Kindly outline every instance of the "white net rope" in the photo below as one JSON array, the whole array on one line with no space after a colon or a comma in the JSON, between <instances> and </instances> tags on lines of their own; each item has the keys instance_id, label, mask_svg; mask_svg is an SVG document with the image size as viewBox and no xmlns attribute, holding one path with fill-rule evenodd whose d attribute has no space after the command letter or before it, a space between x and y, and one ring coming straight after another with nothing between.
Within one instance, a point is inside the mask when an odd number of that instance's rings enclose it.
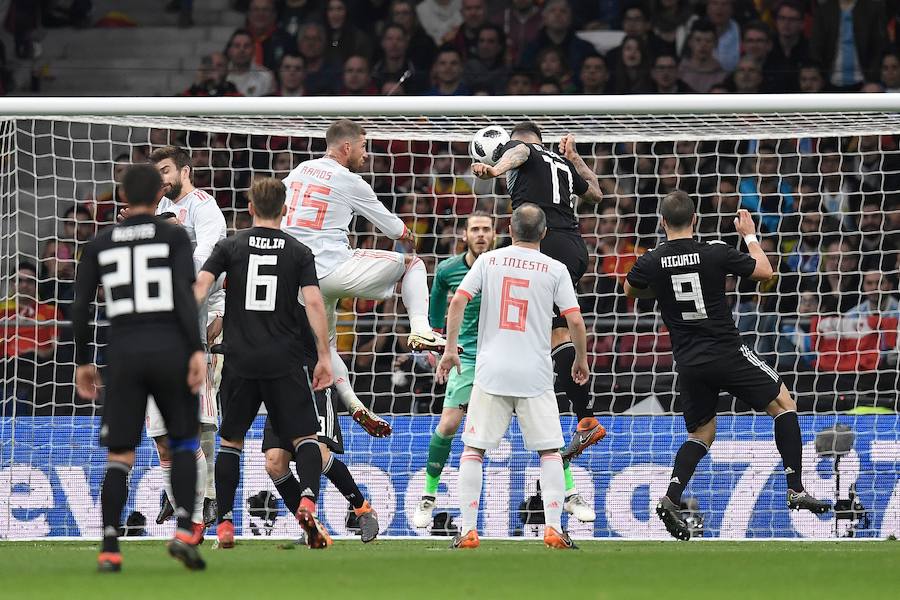
<instances>
[{"instance_id":1,"label":"white net rope","mask_svg":"<svg viewBox=\"0 0 900 600\"><path fill-rule=\"evenodd\" d=\"M577 487L599 514L596 524L567 523L576 536L665 536L652 514L652 504L665 488L673 456L684 438L668 336L651 303L629 301L621 294L622 279L638 256L663 240L656 207L665 194L679 188L698 198L700 237L739 246L732 222L738 206L752 210L778 277L759 286L733 280L729 297L745 343L783 376L802 410L807 489L820 497L859 501L870 518L853 511L838 521L784 511L784 485L768 419L727 394L720 398L719 439L688 490L705 515L707 535L733 537L884 535L900 531L897 398L897 238L900 231L900 116L890 112L844 113L528 116L542 126L547 143L570 131L577 134L580 153L598 176L605 201L579 208L580 228L590 253L590 266L578 289L589 328L592 406L611 433L605 442L574 465ZM100 523L94 511L101 474L95 447L97 420L103 406L76 396L71 329L66 325L79 249L100 228L111 224L120 205L117 182L125 165L144 161L152 149L172 142L192 151L195 185L213 194L233 231L250 225L246 193L255 176L283 176L300 162L322 154L324 130L334 117L262 116L83 116L5 121L2 132L2 223L0 258L10 301L26 297L31 289L19 262L34 262L38 272L33 286L40 318L61 320L57 326L34 326L21 311L26 302L7 303L0 449L0 505L0 536L95 535ZM387 534L412 535L411 514L421 492L428 442L444 397L426 361L413 359L405 347L406 314L397 298L381 302L347 299L340 304L338 349L347 360L358 396L378 413L393 416L394 434L388 441L374 440L344 420L346 458L380 514ZM510 127L524 117L506 115L485 117L365 117L371 160L363 174L384 203L418 234L416 248L394 243L360 219L353 225L353 246L418 252L431 274L439 261L465 250L460 238L466 215L479 208L494 214L502 244L510 204L503 183L473 180L466 146L473 132L487 123ZM533 493L537 470L516 432L488 463L483 526L491 535L533 535L518 519L519 502ZM153 521L161 481L153 451L146 444L140 449L129 508ZM838 424L850 425L858 440L839 461L816 455L815 435ZM260 489L270 489L252 434L245 454L243 498ZM329 485L324 497L325 517L333 531L345 533L343 498ZM455 513L455 451L444 473L438 506ZM275 532L291 534L289 519L281 518ZM12 336L32 351L9 351ZM102 354L105 326L94 329ZM152 524L150 533L168 531Z\"/></svg>"}]
</instances>

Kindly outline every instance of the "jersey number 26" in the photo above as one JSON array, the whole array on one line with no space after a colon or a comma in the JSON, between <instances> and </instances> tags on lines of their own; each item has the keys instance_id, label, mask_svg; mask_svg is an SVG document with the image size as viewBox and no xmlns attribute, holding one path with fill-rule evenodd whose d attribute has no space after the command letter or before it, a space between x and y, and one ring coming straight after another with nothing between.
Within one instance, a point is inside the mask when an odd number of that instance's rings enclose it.
<instances>
[{"instance_id":1,"label":"jersey number 26","mask_svg":"<svg viewBox=\"0 0 900 600\"><path fill-rule=\"evenodd\" d=\"M98 264L102 267L114 265L114 270L104 274L101 279L106 297L106 310L108 319L126 314L170 311L174 309L172 274L168 266L151 267L148 262L152 259L165 259L169 257L169 245L164 243L150 243L132 247L122 246L101 251L98 255ZM114 299L113 289L133 284L133 297L121 296Z\"/></svg>"}]
</instances>

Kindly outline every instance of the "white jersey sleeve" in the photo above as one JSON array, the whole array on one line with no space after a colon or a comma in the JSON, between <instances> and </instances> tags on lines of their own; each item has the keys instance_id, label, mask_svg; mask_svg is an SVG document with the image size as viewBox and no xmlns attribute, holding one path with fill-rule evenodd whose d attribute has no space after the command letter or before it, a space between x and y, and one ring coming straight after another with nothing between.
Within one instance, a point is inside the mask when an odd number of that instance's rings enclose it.
<instances>
[{"instance_id":1,"label":"white jersey sleeve","mask_svg":"<svg viewBox=\"0 0 900 600\"><path fill-rule=\"evenodd\" d=\"M192 218L196 243L193 255L196 270L198 273L209 257L216 243L227 236L227 226L221 210L213 198L207 194L203 193L194 204Z\"/></svg>"},{"instance_id":2,"label":"white jersey sleeve","mask_svg":"<svg viewBox=\"0 0 900 600\"><path fill-rule=\"evenodd\" d=\"M557 271L558 282L554 298L554 303L559 309L560 315L564 316L569 313L576 311L580 311L580 307L574 287L569 272L564 268Z\"/></svg>"},{"instance_id":3,"label":"white jersey sleeve","mask_svg":"<svg viewBox=\"0 0 900 600\"><path fill-rule=\"evenodd\" d=\"M347 193L347 199L355 213L360 214L373 223L378 230L392 239L398 239L405 233L406 227L402 220L387 209L378 198L371 186L357 175L352 174L353 179Z\"/></svg>"}]
</instances>

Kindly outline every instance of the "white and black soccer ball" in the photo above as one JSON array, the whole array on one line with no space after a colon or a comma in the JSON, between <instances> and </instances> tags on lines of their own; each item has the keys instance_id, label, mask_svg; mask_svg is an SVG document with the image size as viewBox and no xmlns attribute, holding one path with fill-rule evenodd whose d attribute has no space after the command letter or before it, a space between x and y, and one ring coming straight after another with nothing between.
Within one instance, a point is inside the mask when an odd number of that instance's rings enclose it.
<instances>
[{"instance_id":1,"label":"white and black soccer ball","mask_svg":"<svg viewBox=\"0 0 900 600\"><path fill-rule=\"evenodd\" d=\"M502 148L510 139L509 135L502 127L496 126L488 126L478 131L473 137L470 143L470 154L473 160L492 166L499 160L502 154Z\"/></svg>"}]
</instances>

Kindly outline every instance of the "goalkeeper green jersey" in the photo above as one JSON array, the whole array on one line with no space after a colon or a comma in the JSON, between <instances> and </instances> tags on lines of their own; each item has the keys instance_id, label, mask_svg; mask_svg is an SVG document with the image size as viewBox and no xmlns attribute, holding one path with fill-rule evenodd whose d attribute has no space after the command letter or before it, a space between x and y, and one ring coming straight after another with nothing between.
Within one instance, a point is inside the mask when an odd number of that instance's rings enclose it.
<instances>
[{"instance_id":1,"label":"goalkeeper green jersey","mask_svg":"<svg viewBox=\"0 0 900 600\"><path fill-rule=\"evenodd\" d=\"M431 326L436 329L444 329L448 304L448 294L455 293L456 289L470 269L465 260L466 252L443 261L437 266L431 289L430 297L429 318ZM466 306L460 331L459 344L463 349L463 353L460 357L460 361L474 364L476 357L479 317L481 297L479 293Z\"/></svg>"}]
</instances>

